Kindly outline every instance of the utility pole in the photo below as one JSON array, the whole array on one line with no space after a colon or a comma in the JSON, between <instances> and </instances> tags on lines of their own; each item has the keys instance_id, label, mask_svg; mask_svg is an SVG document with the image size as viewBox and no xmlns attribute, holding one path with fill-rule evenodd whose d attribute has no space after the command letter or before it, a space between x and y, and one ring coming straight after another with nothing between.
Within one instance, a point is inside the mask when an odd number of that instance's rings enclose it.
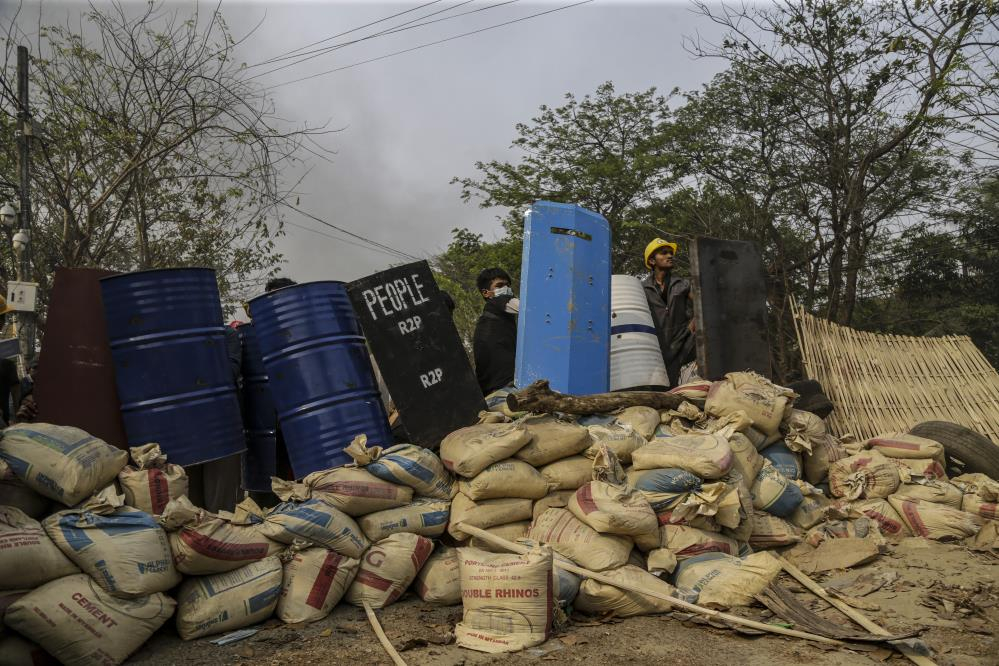
<instances>
[{"instance_id":1,"label":"utility pole","mask_svg":"<svg viewBox=\"0 0 999 666\"><path fill-rule=\"evenodd\" d=\"M20 186L19 201L21 231L27 236L27 241L18 254L17 279L21 282L30 282L32 277L31 256L31 238L32 216L30 194L31 167L30 162L30 143L32 132L29 108L28 69L28 51L26 46L18 46L17 51L18 123L17 143ZM35 348L35 312L18 312L17 317L20 348L26 371L34 357Z\"/></svg>"}]
</instances>

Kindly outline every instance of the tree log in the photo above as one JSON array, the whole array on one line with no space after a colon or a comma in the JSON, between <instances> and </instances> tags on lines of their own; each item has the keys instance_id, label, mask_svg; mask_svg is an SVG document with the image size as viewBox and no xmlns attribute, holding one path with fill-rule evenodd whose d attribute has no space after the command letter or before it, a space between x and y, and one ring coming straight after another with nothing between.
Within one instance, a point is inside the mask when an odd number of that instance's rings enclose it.
<instances>
[{"instance_id":1,"label":"tree log","mask_svg":"<svg viewBox=\"0 0 999 666\"><path fill-rule=\"evenodd\" d=\"M665 392L647 391L626 391L575 396L562 394L551 390L547 380L538 380L521 390L507 395L507 405L511 411L526 411L542 413L560 412L581 415L612 412L619 409L636 406L647 406L658 410L667 409L676 409L686 399L681 396Z\"/></svg>"}]
</instances>

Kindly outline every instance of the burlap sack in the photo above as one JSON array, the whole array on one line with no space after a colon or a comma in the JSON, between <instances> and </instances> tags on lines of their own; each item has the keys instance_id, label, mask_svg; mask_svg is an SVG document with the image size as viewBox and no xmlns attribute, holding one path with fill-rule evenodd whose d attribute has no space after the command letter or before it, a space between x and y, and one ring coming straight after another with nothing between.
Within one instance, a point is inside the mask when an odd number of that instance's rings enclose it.
<instances>
[{"instance_id":1,"label":"burlap sack","mask_svg":"<svg viewBox=\"0 0 999 666\"><path fill-rule=\"evenodd\" d=\"M502 498L475 502L459 492L452 501L448 532L456 541L463 541L469 538L468 534L462 532L458 526L463 523L484 529L495 526L530 519L532 515L532 500L519 498Z\"/></svg>"},{"instance_id":2,"label":"burlap sack","mask_svg":"<svg viewBox=\"0 0 999 666\"><path fill-rule=\"evenodd\" d=\"M875 522L883 535L891 537L910 537L912 533L897 511L887 499L880 498L855 502L851 506L852 510Z\"/></svg>"},{"instance_id":3,"label":"burlap sack","mask_svg":"<svg viewBox=\"0 0 999 666\"><path fill-rule=\"evenodd\" d=\"M326 617L345 594L359 569L359 560L347 557L322 547L307 547L303 549L294 546L281 557L283 564L282 584L276 607L276 614L284 623L314 622Z\"/></svg>"},{"instance_id":4,"label":"burlap sack","mask_svg":"<svg viewBox=\"0 0 999 666\"><path fill-rule=\"evenodd\" d=\"M532 499L539 499L547 494L551 488L540 472L526 462L515 459L508 459L489 465L473 478L459 480L458 487L460 492L475 501L508 497Z\"/></svg>"},{"instance_id":5,"label":"burlap sack","mask_svg":"<svg viewBox=\"0 0 999 666\"><path fill-rule=\"evenodd\" d=\"M283 569L279 557L271 556L232 571L206 576L185 578L178 591L177 598L178 602L176 624L178 633L184 641L210 635L224 633L262 622L272 615L277 605L282 586Z\"/></svg>"},{"instance_id":6,"label":"burlap sack","mask_svg":"<svg viewBox=\"0 0 999 666\"><path fill-rule=\"evenodd\" d=\"M660 413L651 407L639 406L624 408L621 412L615 415L617 423L629 426L646 440L651 439L660 423Z\"/></svg>"},{"instance_id":7,"label":"burlap sack","mask_svg":"<svg viewBox=\"0 0 999 666\"><path fill-rule=\"evenodd\" d=\"M122 498L110 488L86 502L80 509L67 510L52 515L42 523L46 533L65 555L85 573L89 574L107 593L120 597L136 597L169 590L180 582L181 576L175 567L167 534L150 514L122 504Z\"/></svg>"},{"instance_id":8,"label":"burlap sack","mask_svg":"<svg viewBox=\"0 0 999 666\"><path fill-rule=\"evenodd\" d=\"M784 441L789 450L807 455L814 453L817 448L821 446L827 435L827 431L824 421L818 416L809 412L795 409L791 409L790 414L783 424L786 433L784 437Z\"/></svg>"},{"instance_id":9,"label":"burlap sack","mask_svg":"<svg viewBox=\"0 0 999 666\"><path fill-rule=\"evenodd\" d=\"M746 435L737 432L729 436L728 441L733 454L733 463L731 469L738 472L742 478L742 482L746 485L747 490L751 488L754 481L764 465L765 461L751 441Z\"/></svg>"},{"instance_id":10,"label":"burlap sack","mask_svg":"<svg viewBox=\"0 0 999 666\"><path fill-rule=\"evenodd\" d=\"M898 467L901 480L904 482L919 482L923 480L947 480L947 475L945 469L936 459L892 458L893 463Z\"/></svg>"},{"instance_id":11,"label":"burlap sack","mask_svg":"<svg viewBox=\"0 0 999 666\"><path fill-rule=\"evenodd\" d=\"M550 414L529 416L517 422L531 434L531 440L514 454L515 457L535 467L540 467L560 459L579 454L586 450L590 444L589 433L585 427L561 420Z\"/></svg>"},{"instance_id":12,"label":"burlap sack","mask_svg":"<svg viewBox=\"0 0 999 666\"><path fill-rule=\"evenodd\" d=\"M413 489L407 486L399 485L380 479L365 469L356 467L339 467L333 469L315 472L307 476L299 483L272 478L272 491L283 501L303 501L311 499L317 499L329 504L350 516L354 517L405 505L412 501Z\"/></svg>"},{"instance_id":13,"label":"burlap sack","mask_svg":"<svg viewBox=\"0 0 999 666\"><path fill-rule=\"evenodd\" d=\"M788 522L797 527L806 530L825 520L827 509L832 505L832 501L812 485L802 481L792 482L802 491L803 499L787 518Z\"/></svg>"},{"instance_id":14,"label":"burlap sack","mask_svg":"<svg viewBox=\"0 0 999 666\"><path fill-rule=\"evenodd\" d=\"M183 574L197 576L220 573L234 570L279 552L285 548L282 544L268 538L261 532L262 518L245 511L246 501L238 507L238 516L214 515L193 506L185 495L169 502L160 518L160 523L166 529L176 569Z\"/></svg>"},{"instance_id":15,"label":"burlap sack","mask_svg":"<svg viewBox=\"0 0 999 666\"><path fill-rule=\"evenodd\" d=\"M601 534L635 535L653 532L658 528L658 520L649 503L640 492L629 487L614 485L600 481L591 481L576 491L568 503L568 510L577 518Z\"/></svg>"},{"instance_id":16,"label":"burlap sack","mask_svg":"<svg viewBox=\"0 0 999 666\"><path fill-rule=\"evenodd\" d=\"M472 548L459 549L462 599L464 608L462 621L454 627L457 646L489 653L514 652L543 643L550 635L555 601L552 594L552 550L540 546L524 554L494 554Z\"/></svg>"},{"instance_id":17,"label":"burlap sack","mask_svg":"<svg viewBox=\"0 0 999 666\"><path fill-rule=\"evenodd\" d=\"M974 536L981 528L984 519L977 515L938 504L914 499L904 498L892 495L887 498L914 535L941 541L954 541Z\"/></svg>"},{"instance_id":18,"label":"burlap sack","mask_svg":"<svg viewBox=\"0 0 999 666\"><path fill-rule=\"evenodd\" d=\"M943 466L945 462L945 454L943 445L936 441L910 434L897 432L884 434L867 440L864 444L864 448L877 451L886 457L904 459L934 459Z\"/></svg>"},{"instance_id":19,"label":"burlap sack","mask_svg":"<svg viewBox=\"0 0 999 666\"><path fill-rule=\"evenodd\" d=\"M907 497L945 505L957 509L962 509L962 502L964 495L959 487L944 480L924 480L919 482L901 484L894 494L901 497Z\"/></svg>"},{"instance_id":20,"label":"burlap sack","mask_svg":"<svg viewBox=\"0 0 999 666\"><path fill-rule=\"evenodd\" d=\"M442 462L451 471L466 478L474 477L491 464L511 457L531 440L531 434L520 424L488 423L466 427L451 433L441 442L440 451Z\"/></svg>"},{"instance_id":21,"label":"burlap sack","mask_svg":"<svg viewBox=\"0 0 999 666\"><path fill-rule=\"evenodd\" d=\"M716 434L709 435L686 435L664 438L656 438L645 446L632 453L633 469L640 470L671 468L684 469L703 479L718 479L725 475L733 465L733 454L726 438Z\"/></svg>"},{"instance_id":22,"label":"burlap sack","mask_svg":"<svg viewBox=\"0 0 999 666\"><path fill-rule=\"evenodd\" d=\"M969 493L963 496L961 507L963 511L988 520L995 520L999 519L999 505L995 502L986 502L978 495Z\"/></svg>"},{"instance_id":23,"label":"burlap sack","mask_svg":"<svg viewBox=\"0 0 999 666\"><path fill-rule=\"evenodd\" d=\"M428 449L410 444L400 444L384 449L378 446L368 447L366 435L358 435L344 451L360 466L365 466L370 473L382 480L412 488L416 495L439 499L450 499L452 492L452 478L437 455Z\"/></svg>"},{"instance_id":24,"label":"burlap sack","mask_svg":"<svg viewBox=\"0 0 999 666\"><path fill-rule=\"evenodd\" d=\"M825 482L828 476L829 467L832 463L845 458L849 455L837 438L827 434L812 441L812 453L803 455L803 465L804 477L809 483L816 484Z\"/></svg>"},{"instance_id":25,"label":"burlap sack","mask_svg":"<svg viewBox=\"0 0 999 666\"><path fill-rule=\"evenodd\" d=\"M718 552L737 556L739 549L737 542L716 532L712 532L682 525L663 525L660 529L661 546L671 553L676 562L680 562L684 560L711 552ZM655 551L652 551L649 556L651 560ZM672 567L664 570L672 571Z\"/></svg>"},{"instance_id":26,"label":"burlap sack","mask_svg":"<svg viewBox=\"0 0 999 666\"><path fill-rule=\"evenodd\" d=\"M546 545L581 566L596 571L618 568L627 562L632 546L632 541L626 537L600 534L564 509L550 508L531 524L528 538Z\"/></svg>"},{"instance_id":27,"label":"burlap sack","mask_svg":"<svg viewBox=\"0 0 999 666\"><path fill-rule=\"evenodd\" d=\"M880 542L884 541L877 522L864 516L851 520L842 520L828 521L812 528L806 533L804 542L814 547L818 547L823 542L830 539L853 539L857 538L870 539Z\"/></svg>"},{"instance_id":28,"label":"burlap sack","mask_svg":"<svg viewBox=\"0 0 999 666\"><path fill-rule=\"evenodd\" d=\"M46 514L51 502L48 498L37 493L20 480L6 461L0 458L0 506L12 506L22 511L28 516L36 519Z\"/></svg>"},{"instance_id":29,"label":"burlap sack","mask_svg":"<svg viewBox=\"0 0 999 666\"><path fill-rule=\"evenodd\" d=\"M791 515L803 499L801 489L778 471L770 462L766 461L760 472L754 481L751 490L754 508L781 517L786 517Z\"/></svg>"},{"instance_id":30,"label":"burlap sack","mask_svg":"<svg viewBox=\"0 0 999 666\"><path fill-rule=\"evenodd\" d=\"M487 528L486 531L495 536L514 542L527 537L532 522L525 520ZM489 552L508 553L507 549L499 546L495 546L489 541L473 536L468 543L470 547L475 548Z\"/></svg>"},{"instance_id":31,"label":"burlap sack","mask_svg":"<svg viewBox=\"0 0 999 666\"><path fill-rule=\"evenodd\" d=\"M595 458L599 450L599 446L603 444L613 451L621 463L626 465L631 463L633 452L646 444L646 438L632 427L624 424L613 423L601 425L586 426L590 436L591 443L584 453L587 458Z\"/></svg>"},{"instance_id":32,"label":"burlap sack","mask_svg":"<svg viewBox=\"0 0 999 666\"><path fill-rule=\"evenodd\" d=\"M37 587L54 579L78 573L79 569L52 541L41 524L18 509L10 506L0 506L0 590L7 590Z\"/></svg>"},{"instance_id":33,"label":"burlap sack","mask_svg":"<svg viewBox=\"0 0 999 666\"><path fill-rule=\"evenodd\" d=\"M791 545L800 542L803 537L802 531L787 521L764 512L757 511L751 516L752 530L749 540L750 546L757 550L763 550Z\"/></svg>"},{"instance_id":34,"label":"burlap sack","mask_svg":"<svg viewBox=\"0 0 999 666\"><path fill-rule=\"evenodd\" d=\"M105 665L121 664L150 638L172 615L176 604L173 599L161 593L130 599L114 597L104 591L87 574L74 574L54 580L36 589L10 606L4 618L5 624L22 636L43 647L45 651L66 665L100 664Z\"/></svg>"},{"instance_id":35,"label":"burlap sack","mask_svg":"<svg viewBox=\"0 0 999 666\"><path fill-rule=\"evenodd\" d=\"M793 481L801 478L803 473L802 454L791 451L783 441L779 441L761 450L761 455L765 460L770 462L780 473L788 479Z\"/></svg>"},{"instance_id":36,"label":"burlap sack","mask_svg":"<svg viewBox=\"0 0 999 666\"><path fill-rule=\"evenodd\" d=\"M356 522L348 515L322 499L311 499L301 502L285 501L269 511L260 527L261 534L280 543L291 544L297 539L326 548L358 560L370 543Z\"/></svg>"},{"instance_id":37,"label":"burlap sack","mask_svg":"<svg viewBox=\"0 0 999 666\"><path fill-rule=\"evenodd\" d=\"M683 493L699 489L702 484L702 479L696 475L684 469L674 468L646 469L641 470L632 468L627 473L628 484L643 492L660 493Z\"/></svg>"},{"instance_id":38,"label":"burlap sack","mask_svg":"<svg viewBox=\"0 0 999 666\"><path fill-rule=\"evenodd\" d=\"M582 582L573 607L580 612L595 615L611 614L616 617L628 617L669 612L673 608L668 601L626 590L590 578ZM641 589L653 591L670 596L674 595L676 590L669 584L648 572L634 565L626 565L617 569L603 572L604 575L622 583L637 586Z\"/></svg>"},{"instance_id":39,"label":"burlap sack","mask_svg":"<svg viewBox=\"0 0 999 666\"><path fill-rule=\"evenodd\" d=\"M574 491L589 481L592 476L592 459L584 456L572 456L543 466L539 471L544 480L548 483L552 490L569 490Z\"/></svg>"},{"instance_id":40,"label":"burlap sack","mask_svg":"<svg viewBox=\"0 0 999 666\"><path fill-rule=\"evenodd\" d=\"M689 400L704 401L711 387L711 382L701 379L681 384L669 390L669 393L679 395Z\"/></svg>"},{"instance_id":41,"label":"burlap sack","mask_svg":"<svg viewBox=\"0 0 999 666\"><path fill-rule=\"evenodd\" d=\"M999 500L999 483L984 474L978 473L969 473L960 475L951 479L952 483L961 489L964 494L976 494L989 503Z\"/></svg>"},{"instance_id":42,"label":"burlap sack","mask_svg":"<svg viewBox=\"0 0 999 666\"><path fill-rule=\"evenodd\" d=\"M409 532L429 537L437 537L444 533L448 523L450 512L450 500L416 497L410 505L368 514L357 519L357 523L370 542L376 542L392 534L400 532Z\"/></svg>"},{"instance_id":43,"label":"burlap sack","mask_svg":"<svg viewBox=\"0 0 999 666\"><path fill-rule=\"evenodd\" d=\"M796 394L790 390L776 385L760 375L750 372L733 372L727 374L723 380L712 384L705 401L705 412L711 416L722 417L737 411L743 411L753 421L753 427L767 435L772 435L777 432Z\"/></svg>"},{"instance_id":44,"label":"burlap sack","mask_svg":"<svg viewBox=\"0 0 999 666\"><path fill-rule=\"evenodd\" d=\"M134 466L130 465L125 466L118 475L118 481L124 495L125 504L139 509L152 515L160 515L169 501L188 493L188 480L184 469L180 466L167 462L167 456L162 453L159 444L152 443L129 449Z\"/></svg>"},{"instance_id":45,"label":"burlap sack","mask_svg":"<svg viewBox=\"0 0 999 666\"><path fill-rule=\"evenodd\" d=\"M127 462L127 453L112 446L78 428L38 423L15 425L4 430L0 442L0 456L26 485L37 493L68 506L76 505L113 481Z\"/></svg>"},{"instance_id":46,"label":"burlap sack","mask_svg":"<svg viewBox=\"0 0 999 666\"><path fill-rule=\"evenodd\" d=\"M742 558L716 553L712 553L689 559L679 564L674 575L674 584L679 588L685 588L699 594L697 604L707 607L724 609L736 606L747 606L753 603L756 595L763 591L781 572L781 564L769 552L761 552Z\"/></svg>"},{"instance_id":47,"label":"burlap sack","mask_svg":"<svg viewBox=\"0 0 999 666\"><path fill-rule=\"evenodd\" d=\"M461 578L458 554L458 550L449 546L438 545L419 572L413 584L413 588L422 601L429 603L444 606L456 605L462 603L461 592Z\"/></svg>"},{"instance_id":48,"label":"burlap sack","mask_svg":"<svg viewBox=\"0 0 999 666\"><path fill-rule=\"evenodd\" d=\"M348 590L344 600L355 606L361 606L363 601L367 601L373 608L382 608L395 602L408 588L433 551L434 543L425 537L409 533L396 533L370 546L363 556L358 573Z\"/></svg>"},{"instance_id":49,"label":"burlap sack","mask_svg":"<svg viewBox=\"0 0 999 666\"><path fill-rule=\"evenodd\" d=\"M863 498L876 498L887 497L897 489L901 481L898 465L876 451L866 451L831 463L829 470L829 484L832 495L852 500Z\"/></svg>"},{"instance_id":50,"label":"burlap sack","mask_svg":"<svg viewBox=\"0 0 999 666\"><path fill-rule=\"evenodd\" d=\"M561 490L551 492L543 498L534 502L532 509L532 520L536 520L543 512L549 508L566 508L569 501L576 492L573 490Z\"/></svg>"}]
</instances>

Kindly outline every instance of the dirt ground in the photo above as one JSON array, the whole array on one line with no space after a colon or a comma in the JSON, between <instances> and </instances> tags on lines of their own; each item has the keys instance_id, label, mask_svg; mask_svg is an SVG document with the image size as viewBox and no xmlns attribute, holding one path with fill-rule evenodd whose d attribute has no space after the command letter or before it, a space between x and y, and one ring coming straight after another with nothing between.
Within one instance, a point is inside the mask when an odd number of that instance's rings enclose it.
<instances>
[{"instance_id":1,"label":"dirt ground","mask_svg":"<svg viewBox=\"0 0 999 666\"><path fill-rule=\"evenodd\" d=\"M602 620L575 616L566 630L539 647L516 654L488 655L460 648L449 642L454 624L461 619L461 607L431 608L409 593L399 602L377 613L390 639L410 665L565 663L605 666L673 663L735 665L807 664L811 666L909 663L903 656L883 648L844 649L775 636L749 636L671 615ZM887 552L869 565L813 578L848 593L860 590L856 578L898 578L857 599L866 615L892 631L923 627L922 637L940 666L981 666L999 664L999 650L994 631L999 625L999 558L969 551L964 547L911 538L889 546ZM206 665L239 664L258 666L269 664L392 664L372 632L361 609L342 604L324 621L303 625L285 625L273 619L259 627L259 633L243 641L220 648L209 643L209 638L184 643L167 627L134 656L130 663ZM849 626L847 619L788 578L780 581L824 617ZM739 608L739 613L756 619L767 618L767 610Z\"/></svg>"}]
</instances>

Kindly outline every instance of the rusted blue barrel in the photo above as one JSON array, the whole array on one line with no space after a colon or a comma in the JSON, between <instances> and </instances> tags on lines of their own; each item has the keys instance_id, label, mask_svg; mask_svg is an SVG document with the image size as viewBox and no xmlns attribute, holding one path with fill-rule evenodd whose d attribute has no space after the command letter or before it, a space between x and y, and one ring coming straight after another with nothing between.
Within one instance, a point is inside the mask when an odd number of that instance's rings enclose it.
<instances>
[{"instance_id":1,"label":"rusted blue barrel","mask_svg":"<svg viewBox=\"0 0 999 666\"><path fill-rule=\"evenodd\" d=\"M290 286L254 298L250 303L256 334L294 475L300 478L312 472L342 465L352 460L342 451L357 434L366 434L372 443L390 443L391 434L360 327L349 300L344 283L336 281L321 281Z\"/></svg>"},{"instance_id":2,"label":"rusted blue barrel","mask_svg":"<svg viewBox=\"0 0 999 666\"><path fill-rule=\"evenodd\" d=\"M271 490L271 476L277 476L277 413L271 394L266 370L253 324L245 323L236 328L242 341L243 412L247 449L244 455L242 469L243 488L250 491L267 492Z\"/></svg>"},{"instance_id":3,"label":"rusted blue barrel","mask_svg":"<svg viewBox=\"0 0 999 666\"><path fill-rule=\"evenodd\" d=\"M211 461L239 453L245 449L245 443L233 369L227 357L223 316L214 270L205 268L180 268L144 271L113 276L100 280L118 392L127 439L131 447L156 441L174 464L187 465Z\"/></svg>"}]
</instances>

